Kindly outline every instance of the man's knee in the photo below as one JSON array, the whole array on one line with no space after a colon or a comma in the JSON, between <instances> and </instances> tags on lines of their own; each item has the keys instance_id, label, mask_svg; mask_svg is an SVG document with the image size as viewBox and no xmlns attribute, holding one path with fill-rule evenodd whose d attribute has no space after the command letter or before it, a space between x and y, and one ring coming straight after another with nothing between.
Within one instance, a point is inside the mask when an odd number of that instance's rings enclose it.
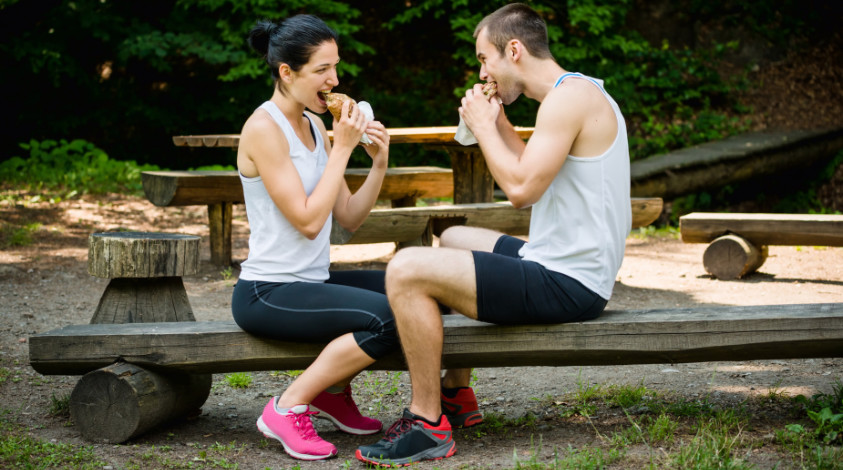
<instances>
[{"instance_id":1,"label":"man's knee","mask_svg":"<svg viewBox=\"0 0 843 470\"><path fill-rule=\"evenodd\" d=\"M414 282L413 278L417 270L418 264L420 260L424 255L424 251L429 248L413 247L407 247L397 251L386 267L385 282L388 290L392 286L403 285Z\"/></svg>"},{"instance_id":2,"label":"man's knee","mask_svg":"<svg viewBox=\"0 0 843 470\"><path fill-rule=\"evenodd\" d=\"M464 244L463 242L467 237L466 226L451 226L444 230L440 236L439 242L439 246L446 247L460 247Z\"/></svg>"}]
</instances>

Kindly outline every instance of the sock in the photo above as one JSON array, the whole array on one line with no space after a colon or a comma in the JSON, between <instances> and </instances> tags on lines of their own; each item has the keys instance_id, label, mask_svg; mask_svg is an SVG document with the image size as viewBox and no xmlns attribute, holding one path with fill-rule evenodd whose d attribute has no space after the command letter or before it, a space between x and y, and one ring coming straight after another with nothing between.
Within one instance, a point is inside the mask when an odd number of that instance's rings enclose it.
<instances>
[{"instance_id":1,"label":"sock","mask_svg":"<svg viewBox=\"0 0 843 470\"><path fill-rule=\"evenodd\" d=\"M455 398L459 391L463 389L470 388L468 387L461 387L449 388L442 386L441 389L442 394L446 396L448 398Z\"/></svg>"},{"instance_id":2,"label":"sock","mask_svg":"<svg viewBox=\"0 0 843 470\"><path fill-rule=\"evenodd\" d=\"M432 422L429 420L421 416L417 415L414 413L410 412L415 420L419 420L429 424L432 426L437 427L441 425L443 415L441 414L436 422Z\"/></svg>"}]
</instances>

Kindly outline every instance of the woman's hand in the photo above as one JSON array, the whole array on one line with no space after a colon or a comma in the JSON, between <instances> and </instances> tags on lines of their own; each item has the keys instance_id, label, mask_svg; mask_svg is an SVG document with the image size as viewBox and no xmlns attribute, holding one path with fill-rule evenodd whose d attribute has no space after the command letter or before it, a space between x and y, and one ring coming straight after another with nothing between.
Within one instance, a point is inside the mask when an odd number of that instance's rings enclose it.
<instances>
[{"instance_id":1,"label":"woman's hand","mask_svg":"<svg viewBox=\"0 0 843 470\"><path fill-rule=\"evenodd\" d=\"M343 104L341 118L339 121L333 120L333 147L343 147L352 150L359 142L366 127L366 119L357 106L348 101Z\"/></svg>"},{"instance_id":2,"label":"woman's hand","mask_svg":"<svg viewBox=\"0 0 843 470\"><path fill-rule=\"evenodd\" d=\"M372 159L374 166L386 168L388 161L388 157L390 137L384 125L379 121L368 121L365 132L372 140L372 144L361 144Z\"/></svg>"}]
</instances>

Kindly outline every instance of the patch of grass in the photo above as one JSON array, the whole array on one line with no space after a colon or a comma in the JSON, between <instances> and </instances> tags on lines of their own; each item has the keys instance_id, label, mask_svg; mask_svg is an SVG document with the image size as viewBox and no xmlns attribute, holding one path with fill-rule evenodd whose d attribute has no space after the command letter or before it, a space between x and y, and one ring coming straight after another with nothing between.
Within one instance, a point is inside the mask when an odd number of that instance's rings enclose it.
<instances>
[{"instance_id":1,"label":"patch of grass","mask_svg":"<svg viewBox=\"0 0 843 470\"><path fill-rule=\"evenodd\" d=\"M79 446L68 444L45 442L28 436L26 430L10 421L8 410L1 410L0 415L0 468L23 468L27 469L46 468L70 468L83 470L92 469L100 469L107 465L105 461L99 460L95 454L92 446Z\"/></svg>"},{"instance_id":2,"label":"patch of grass","mask_svg":"<svg viewBox=\"0 0 843 470\"><path fill-rule=\"evenodd\" d=\"M670 461L678 468L714 468L747 469L755 467L744 459L742 455L749 456L751 452L751 444L749 439L743 435L743 430L748 421L729 409L716 413L714 417L698 421L696 425L696 433L693 439L679 448L677 453L671 455Z\"/></svg>"},{"instance_id":3,"label":"patch of grass","mask_svg":"<svg viewBox=\"0 0 843 470\"><path fill-rule=\"evenodd\" d=\"M16 227L10 224L4 224L0 232L0 246L6 247L15 246L27 246L33 244L33 234L42 228L40 223L31 223Z\"/></svg>"},{"instance_id":4,"label":"patch of grass","mask_svg":"<svg viewBox=\"0 0 843 470\"><path fill-rule=\"evenodd\" d=\"M0 384L4 383L7 379L10 376L11 372L10 370L4 367L0 367Z\"/></svg>"},{"instance_id":5,"label":"patch of grass","mask_svg":"<svg viewBox=\"0 0 843 470\"><path fill-rule=\"evenodd\" d=\"M636 386L626 385L612 385L608 387L604 393L604 400L611 406L617 406L625 409L637 406L650 400L655 396L655 392L650 391L644 386L643 381Z\"/></svg>"},{"instance_id":6,"label":"patch of grass","mask_svg":"<svg viewBox=\"0 0 843 470\"><path fill-rule=\"evenodd\" d=\"M590 447L586 446L578 449L569 445L566 454L562 456L554 447L553 456L549 461L543 461L541 457L542 444L540 439L538 446L534 444L531 437L531 446L528 459L520 458L517 448L513 450L513 464L515 469L601 469L619 461L625 456L625 450L617 448L604 449L597 447Z\"/></svg>"},{"instance_id":7,"label":"patch of grass","mask_svg":"<svg viewBox=\"0 0 843 470\"><path fill-rule=\"evenodd\" d=\"M50 413L53 416L69 417L70 415L69 405L70 401L70 394L61 397L57 397L51 394Z\"/></svg>"},{"instance_id":8,"label":"patch of grass","mask_svg":"<svg viewBox=\"0 0 843 470\"><path fill-rule=\"evenodd\" d=\"M629 237L637 239L657 238L680 239L680 232L678 226L668 225L660 226L650 225L649 226L641 227L631 230Z\"/></svg>"},{"instance_id":9,"label":"patch of grass","mask_svg":"<svg viewBox=\"0 0 843 470\"><path fill-rule=\"evenodd\" d=\"M369 409L377 412L382 411L385 407L384 400L386 397L396 395L404 372L396 371L392 372L388 371L366 371L361 386L366 393L371 397ZM399 404L400 408L404 404Z\"/></svg>"},{"instance_id":10,"label":"patch of grass","mask_svg":"<svg viewBox=\"0 0 843 470\"><path fill-rule=\"evenodd\" d=\"M238 372L236 373L232 373L225 376L226 381L229 386L233 388L248 388L252 383L253 379L251 374L244 372Z\"/></svg>"}]
</instances>

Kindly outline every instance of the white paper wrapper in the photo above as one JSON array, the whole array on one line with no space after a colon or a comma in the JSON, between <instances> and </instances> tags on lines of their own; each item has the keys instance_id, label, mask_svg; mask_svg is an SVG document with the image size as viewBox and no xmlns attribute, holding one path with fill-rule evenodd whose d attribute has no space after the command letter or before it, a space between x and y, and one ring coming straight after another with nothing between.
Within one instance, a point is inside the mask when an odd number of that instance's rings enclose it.
<instances>
[{"instance_id":1,"label":"white paper wrapper","mask_svg":"<svg viewBox=\"0 0 843 470\"><path fill-rule=\"evenodd\" d=\"M478 142L477 140L462 118L461 116L454 138L456 141L465 146L476 144Z\"/></svg>"},{"instance_id":2,"label":"white paper wrapper","mask_svg":"<svg viewBox=\"0 0 843 470\"><path fill-rule=\"evenodd\" d=\"M454 137L454 140L465 146L477 144L478 142L476 138L468 127L465 123L462 117L460 117L458 127ZM499 104L502 102L500 98L496 96L492 99L496 99Z\"/></svg>"},{"instance_id":3,"label":"white paper wrapper","mask_svg":"<svg viewBox=\"0 0 843 470\"><path fill-rule=\"evenodd\" d=\"M367 120L367 122L374 120L374 115L373 110L371 106L367 101L361 101L356 104L362 113L363 113ZM360 142L366 144L370 144L373 142L368 135L364 133L361 138Z\"/></svg>"}]
</instances>

